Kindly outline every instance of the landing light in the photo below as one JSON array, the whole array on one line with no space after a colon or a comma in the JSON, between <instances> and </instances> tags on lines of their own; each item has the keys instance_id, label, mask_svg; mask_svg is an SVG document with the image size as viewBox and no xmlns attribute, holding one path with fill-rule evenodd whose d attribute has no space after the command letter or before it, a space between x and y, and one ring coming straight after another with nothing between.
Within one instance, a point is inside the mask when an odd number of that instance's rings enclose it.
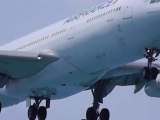
<instances>
[{"instance_id":1,"label":"landing light","mask_svg":"<svg viewBox=\"0 0 160 120\"><path fill-rule=\"evenodd\" d=\"M38 57L38 60L41 60L42 58L43 57Z\"/></svg>"}]
</instances>

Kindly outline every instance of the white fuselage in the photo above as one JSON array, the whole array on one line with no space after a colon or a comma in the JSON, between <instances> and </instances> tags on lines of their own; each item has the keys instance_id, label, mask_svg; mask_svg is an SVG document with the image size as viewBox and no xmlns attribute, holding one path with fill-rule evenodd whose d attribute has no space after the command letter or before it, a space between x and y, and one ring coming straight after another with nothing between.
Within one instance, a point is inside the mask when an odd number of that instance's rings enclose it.
<instances>
[{"instance_id":1,"label":"white fuselage","mask_svg":"<svg viewBox=\"0 0 160 120\"><path fill-rule=\"evenodd\" d=\"M52 50L58 55L60 59L56 62L49 65L43 70L37 74L28 78L19 80L11 81L8 84L1 92L6 95L23 100L31 96L48 96L54 99L59 99L70 96L77 93L82 91L88 88L101 78L108 70L112 69L117 67L134 61L143 58L144 48L147 47L156 47L160 48L160 39L159 41L160 34L159 30L160 26L160 3L152 4L148 1L135 4L133 2L123 3L123 1L117 1L116 3L104 4L97 7L99 8L94 8L67 19L31 34L6 45L1 47L1 49L6 50L34 51L39 52L50 50Z\"/></svg>"}]
</instances>

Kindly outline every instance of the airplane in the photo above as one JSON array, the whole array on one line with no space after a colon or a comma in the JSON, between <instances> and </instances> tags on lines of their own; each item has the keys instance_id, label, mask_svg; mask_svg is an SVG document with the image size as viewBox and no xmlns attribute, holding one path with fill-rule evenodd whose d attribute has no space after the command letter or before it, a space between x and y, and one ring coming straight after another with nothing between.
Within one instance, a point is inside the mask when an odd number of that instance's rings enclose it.
<instances>
[{"instance_id":1,"label":"airplane","mask_svg":"<svg viewBox=\"0 0 160 120\"><path fill-rule=\"evenodd\" d=\"M0 47L0 109L14 105L24 101L27 101L28 111L28 120L35 120L36 116L40 120L45 120L47 116L47 109L50 108L50 104L51 100L62 99L86 90L90 90L93 94L93 106L88 108L86 112L86 120L109 120L110 114L108 109L104 108L99 112L100 103L103 103L103 98L110 94L116 85L124 86L135 85L135 93L139 92L143 87L148 96L155 97L160 97L160 81L157 76L160 72L160 65L154 62L157 60L160 53L160 35L159 31L160 25L160 0L112 0L112 1L93 7L47 27L30 34ZM41 101L45 101L46 105L41 107ZM137 61L144 58L148 61Z\"/></svg>"}]
</instances>

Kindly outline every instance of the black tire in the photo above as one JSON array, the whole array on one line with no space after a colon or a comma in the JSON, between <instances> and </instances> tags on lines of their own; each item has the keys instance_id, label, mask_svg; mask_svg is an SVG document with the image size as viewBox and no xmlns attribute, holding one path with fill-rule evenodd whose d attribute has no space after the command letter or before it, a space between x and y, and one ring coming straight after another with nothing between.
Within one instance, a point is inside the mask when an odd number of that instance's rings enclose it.
<instances>
[{"instance_id":1,"label":"black tire","mask_svg":"<svg viewBox=\"0 0 160 120\"><path fill-rule=\"evenodd\" d=\"M31 120L35 120L37 115L37 110L36 106L33 105L29 107L28 112L28 119Z\"/></svg>"},{"instance_id":2,"label":"black tire","mask_svg":"<svg viewBox=\"0 0 160 120\"><path fill-rule=\"evenodd\" d=\"M97 120L98 116L96 110L92 107L91 107L87 109L86 116L86 120Z\"/></svg>"},{"instance_id":3,"label":"black tire","mask_svg":"<svg viewBox=\"0 0 160 120\"><path fill-rule=\"evenodd\" d=\"M146 80L150 80L150 71L149 67L145 67L143 70L143 78Z\"/></svg>"},{"instance_id":4,"label":"black tire","mask_svg":"<svg viewBox=\"0 0 160 120\"><path fill-rule=\"evenodd\" d=\"M40 108L39 106L38 113L38 120L45 120L47 116L47 111L46 107L42 106Z\"/></svg>"},{"instance_id":5,"label":"black tire","mask_svg":"<svg viewBox=\"0 0 160 120\"><path fill-rule=\"evenodd\" d=\"M107 108L103 108L101 111L100 116L100 120L109 120L110 116L110 113L108 109Z\"/></svg>"},{"instance_id":6,"label":"black tire","mask_svg":"<svg viewBox=\"0 0 160 120\"><path fill-rule=\"evenodd\" d=\"M156 80L158 73L159 75L159 71L156 67L152 67L151 70L151 79Z\"/></svg>"}]
</instances>

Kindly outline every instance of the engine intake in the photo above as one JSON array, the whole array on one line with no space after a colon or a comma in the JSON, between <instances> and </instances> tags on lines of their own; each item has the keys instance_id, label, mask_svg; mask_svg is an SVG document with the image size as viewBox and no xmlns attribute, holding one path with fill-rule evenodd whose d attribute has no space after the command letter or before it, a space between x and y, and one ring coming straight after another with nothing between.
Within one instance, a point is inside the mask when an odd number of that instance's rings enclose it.
<instances>
[{"instance_id":1,"label":"engine intake","mask_svg":"<svg viewBox=\"0 0 160 120\"><path fill-rule=\"evenodd\" d=\"M148 96L152 97L156 97L160 98L160 79L158 76L157 80L154 80L148 81L146 85L145 86L145 92Z\"/></svg>"}]
</instances>

